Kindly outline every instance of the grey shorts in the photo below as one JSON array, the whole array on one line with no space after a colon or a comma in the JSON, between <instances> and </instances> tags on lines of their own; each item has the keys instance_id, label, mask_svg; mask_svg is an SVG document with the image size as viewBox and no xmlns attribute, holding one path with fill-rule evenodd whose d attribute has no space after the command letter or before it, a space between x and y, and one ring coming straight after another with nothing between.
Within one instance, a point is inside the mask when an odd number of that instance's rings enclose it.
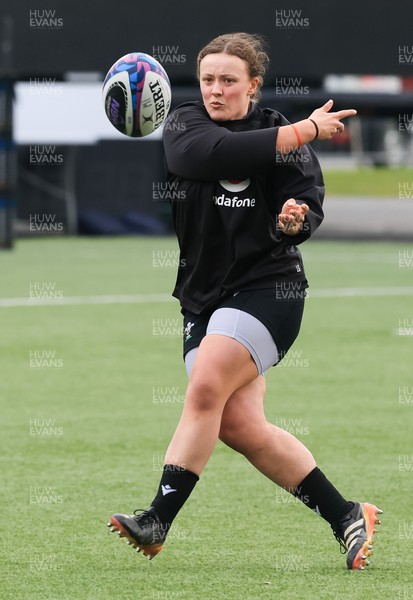
<instances>
[{"instance_id":1,"label":"grey shorts","mask_svg":"<svg viewBox=\"0 0 413 600\"><path fill-rule=\"evenodd\" d=\"M260 375L264 373L269 367L277 363L279 358L277 348L273 339L267 328L255 317L241 310L232 308L218 308L212 315L208 323L206 335L212 334L216 334L230 337L240 342L243 346L247 348L256 365ZM189 376L199 347L195 347L185 355L185 363L188 375Z\"/></svg>"},{"instance_id":2,"label":"grey shorts","mask_svg":"<svg viewBox=\"0 0 413 600\"><path fill-rule=\"evenodd\" d=\"M288 351L299 333L304 306L305 288L291 292L280 294L280 288L240 291L225 298L215 309L205 313L197 314L184 310L184 328L183 351L187 370L189 373L195 359L196 351L204 336L210 334L224 335L237 340L247 348L256 364L259 374L263 374L268 368L279 363Z\"/></svg>"}]
</instances>

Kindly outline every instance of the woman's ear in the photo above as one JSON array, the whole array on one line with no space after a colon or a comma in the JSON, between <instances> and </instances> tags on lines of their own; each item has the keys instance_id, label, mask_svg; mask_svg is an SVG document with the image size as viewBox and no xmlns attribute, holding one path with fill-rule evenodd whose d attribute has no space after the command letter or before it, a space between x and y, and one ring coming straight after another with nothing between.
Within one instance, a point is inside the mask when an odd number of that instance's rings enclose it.
<instances>
[{"instance_id":1,"label":"woman's ear","mask_svg":"<svg viewBox=\"0 0 413 600\"><path fill-rule=\"evenodd\" d=\"M259 84L259 79L260 78L256 77L251 80L247 95L252 96L254 95L258 88Z\"/></svg>"}]
</instances>

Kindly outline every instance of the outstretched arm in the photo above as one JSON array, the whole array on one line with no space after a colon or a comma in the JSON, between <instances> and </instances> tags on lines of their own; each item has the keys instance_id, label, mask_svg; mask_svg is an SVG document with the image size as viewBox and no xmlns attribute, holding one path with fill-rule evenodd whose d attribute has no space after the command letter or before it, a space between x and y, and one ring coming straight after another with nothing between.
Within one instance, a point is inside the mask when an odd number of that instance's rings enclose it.
<instances>
[{"instance_id":1,"label":"outstretched arm","mask_svg":"<svg viewBox=\"0 0 413 600\"><path fill-rule=\"evenodd\" d=\"M335 134L340 133L345 129L341 119L357 115L357 111L353 109L342 110L335 112L330 112L333 105L333 100L330 100L321 107L313 111L309 118L303 120L290 125L282 126L279 128L276 145L278 151L282 154L287 154L292 151L309 142L313 141L316 137L321 140L327 140L332 138Z\"/></svg>"},{"instance_id":2,"label":"outstretched arm","mask_svg":"<svg viewBox=\"0 0 413 600\"><path fill-rule=\"evenodd\" d=\"M223 126L219 125L208 117L201 106L184 105L168 117L164 129L163 138L166 157L170 172L181 177L202 181L213 181L219 179L236 179L249 177L266 168L272 168L277 154L287 154L314 139L317 125L319 139L329 139L336 133L345 129L341 121L345 117L356 115L356 111L352 109L335 112L330 112L334 101L330 100L322 107L313 111L309 118L296 123L254 130L233 132Z\"/></svg>"}]
</instances>

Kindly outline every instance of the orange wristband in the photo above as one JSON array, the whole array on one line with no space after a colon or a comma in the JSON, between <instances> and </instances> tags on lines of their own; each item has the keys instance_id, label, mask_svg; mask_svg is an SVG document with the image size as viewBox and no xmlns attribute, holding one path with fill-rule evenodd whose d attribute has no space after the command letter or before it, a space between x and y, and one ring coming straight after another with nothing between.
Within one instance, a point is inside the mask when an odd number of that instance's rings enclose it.
<instances>
[{"instance_id":1,"label":"orange wristband","mask_svg":"<svg viewBox=\"0 0 413 600\"><path fill-rule=\"evenodd\" d=\"M299 147L303 145L297 127L293 124L291 124L291 126L293 129L295 133Z\"/></svg>"}]
</instances>

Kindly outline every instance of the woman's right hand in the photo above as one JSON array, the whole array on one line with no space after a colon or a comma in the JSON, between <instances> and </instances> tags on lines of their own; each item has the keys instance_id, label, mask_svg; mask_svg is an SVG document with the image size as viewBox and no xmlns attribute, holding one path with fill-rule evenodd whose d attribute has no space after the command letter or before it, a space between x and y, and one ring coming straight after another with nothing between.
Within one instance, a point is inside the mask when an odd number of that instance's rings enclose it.
<instances>
[{"instance_id":1,"label":"woman's right hand","mask_svg":"<svg viewBox=\"0 0 413 600\"><path fill-rule=\"evenodd\" d=\"M337 112L329 112L333 106L333 100L330 99L321 107L313 111L313 112L308 118L314 120L318 128L318 134L317 139L324 140L331 139L335 134L343 132L345 127L341 120L348 117L355 116L358 112L353 109L342 110Z\"/></svg>"}]
</instances>

